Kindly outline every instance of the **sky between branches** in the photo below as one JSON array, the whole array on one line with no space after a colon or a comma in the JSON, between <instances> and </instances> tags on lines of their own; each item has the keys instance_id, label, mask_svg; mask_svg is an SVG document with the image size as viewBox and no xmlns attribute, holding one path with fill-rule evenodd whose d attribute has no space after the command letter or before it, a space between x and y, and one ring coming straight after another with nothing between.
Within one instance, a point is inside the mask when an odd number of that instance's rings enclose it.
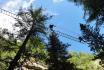
<instances>
[{"instance_id":1,"label":"sky between branches","mask_svg":"<svg viewBox=\"0 0 104 70\"><path fill-rule=\"evenodd\" d=\"M0 8L2 8L6 10L10 11L14 13L17 13L19 8L22 7L26 9L27 8L32 4L34 8L43 7L44 11L45 10L44 12L50 14L50 15L54 15L53 19L49 20L49 23L52 24L56 25L56 28L55 29L60 31L71 35L75 37L77 37L81 35L80 32L79 23L85 23L85 22L82 17L83 17L83 11L81 7L78 7L71 3L66 0L0 0ZM69 51L73 51L82 52L90 53L91 52L89 48L88 48L86 44L82 44L68 39L61 37L60 37L63 42L68 43L72 45L69 49ZM4 28L8 28L9 30L9 31L13 32L12 24L16 22L13 18L8 16L1 13L0 14L0 27Z\"/></svg>"}]
</instances>

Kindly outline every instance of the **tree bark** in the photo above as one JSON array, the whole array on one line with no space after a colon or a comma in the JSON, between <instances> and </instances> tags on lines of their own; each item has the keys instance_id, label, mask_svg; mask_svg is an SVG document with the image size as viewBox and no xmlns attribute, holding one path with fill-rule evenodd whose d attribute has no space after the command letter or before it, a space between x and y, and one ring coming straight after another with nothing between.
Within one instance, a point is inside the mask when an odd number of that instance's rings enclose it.
<instances>
[{"instance_id":1,"label":"tree bark","mask_svg":"<svg viewBox=\"0 0 104 70\"><path fill-rule=\"evenodd\" d=\"M33 32L34 23L33 25L32 23L32 28L31 26L30 30L25 39L19 50L13 60L11 61L9 66L7 70L14 70L15 66L17 66L18 61L22 55L25 51L26 47L26 45L29 39Z\"/></svg>"}]
</instances>

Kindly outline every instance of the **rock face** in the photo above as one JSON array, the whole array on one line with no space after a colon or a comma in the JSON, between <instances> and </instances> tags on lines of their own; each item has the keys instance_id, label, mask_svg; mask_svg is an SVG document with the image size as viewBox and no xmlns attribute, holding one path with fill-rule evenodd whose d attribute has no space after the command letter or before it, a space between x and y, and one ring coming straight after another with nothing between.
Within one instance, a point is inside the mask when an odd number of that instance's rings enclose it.
<instances>
[{"instance_id":1,"label":"rock face","mask_svg":"<svg viewBox=\"0 0 104 70\"><path fill-rule=\"evenodd\" d=\"M41 65L34 62L33 63L27 62L23 65L22 70L49 70L47 68Z\"/></svg>"},{"instance_id":2,"label":"rock face","mask_svg":"<svg viewBox=\"0 0 104 70\"><path fill-rule=\"evenodd\" d=\"M28 61L24 63L22 67L22 70L48 70L47 67L41 65L35 62L32 62Z\"/></svg>"},{"instance_id":3,"label":"rock face","mask_svg":"<svg viewBox=\"0 0 104 70\"><path fill-rule=\"evenodd\" d=\"M29 61L25 61L22 65L21 67L18 67L13 70L48 70L47 65L43 64L45 65L43 65L40 63L33 61L34 62Z\"/></svg>"}]
</instances>

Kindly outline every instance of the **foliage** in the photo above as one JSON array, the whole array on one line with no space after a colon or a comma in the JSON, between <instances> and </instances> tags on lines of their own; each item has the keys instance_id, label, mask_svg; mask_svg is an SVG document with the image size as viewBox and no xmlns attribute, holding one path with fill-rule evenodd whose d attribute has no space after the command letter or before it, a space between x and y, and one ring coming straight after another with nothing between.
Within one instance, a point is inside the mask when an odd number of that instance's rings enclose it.
<instances>
[{"instance_id":1,"label":"foliage","mask_svg":"<svg viewBox=\"0 0 104 70\"><path fill-rule=\"evenodd\" d=\"M45 44L40 41L38 37L37 37L33 40L35 40L34 44L30 39L28 42L26 46L26 52L24 54L27 58L32 57L34 57L36 61L38 61L39 63L40 60L45 61L46 57L47 59L47 55L48 51L47 53Z\"/></svg>"},{"instance_id":2,"label":"foliage","mask_svg":"<svg viewBox=\"0 0 104 70\"><path fill-rule=\"evenodd\" d=\"M26 62L31 62L32 64L37 63L40 65L47 67L46 66L48 65L45 65L45 61L47 57L47 52L44 44L37 38L35 38L35 42L36 41L34 44L31 40L28 40L26 47L26 51L25 51L24 55L22 55L21 59L19 61L19 66L16 68L22 68L21 65L22 67L25 63L26 66ZM28 64L27 63L27 65L28 65ZM35 66L34 65L34 67L35 67Z\"/></svg>"},{"instance_id":3,"label":"foliage","mask_svg":"<svg viewBox=\"0 0 104 70\"><path fill-rule=\"evenodd\" d=\"M76 69L77 70L103 70L102 66L98 63L100 63L100 59L95 60L91 60L94 59L94 55L90 54L86 54L81 52L81 53L72 52L71 55L73 56L68 60L75 65Z\"/></svg>"},{"instance_id":4,"label":"foliage","mask_svg":"<svg viewBox=\"0 0 104 70\"><path fill-rule=\"evenodd\" d=\"M27 44L26 52L24 56L22 56L21 61L20 59L19 63L22 67L21 63L22 65L25 61L23 60L30 60L31 58L31 60L35 58L35 61L31 61L34 62L40 62L38 63L43 62L40 64L46 64L44 63L47 55L47 52L46 52L44 44L40 43L42 42L39 43L38 40L37 38L37 42L38 42L37 44L39 45L36 49L35 47L31 41L29 39L30 43L29 41ZM0 70L6 70L9 65L10 61L13 59L16 54L17 50L18 52L19 46L20 45L21 45L18 41L18 46L16 45L11 44L13 45L9 44L7 43L9 42L5 42L5 41L0 39L1 46L0 49ZM10 43L13 42L12 43L16 41L9 41ZM2 38L5 39L7 38ZM37 57L38 56L40 57Z\"/></svg>"},{"instance_id":5,"label":"foliage","mask_svg":"<svg viewBox=\"0 0 104 70\"><path fill-rule=\"evenodd\" d=\"M104 1L102 0L68 0L72 2L73 2L77 5L82 5L84 10L85 16L88 15L89 17L88 18L88 22L93 21L91 20L95 20L99 21L100 24L101 22L101 25L104 20Z\"/></svg>"},{"instance_id":6,"label":"foliage","mask_svg":"<svg viewBox=\"0 0 104 70\"><path fill-rule=\"evenodd\" d=\"M19 48L19 42L15 42L17 41L9 38L10 39L8 39L2 36L0 36L0 70L6 70L9 65L9 62L13 59L16 54L16 53Z\"/></svg>"},{"instance_id":7,"label":"foliage","mask_svg":"<svg viewBox=\"0 0 104 70\"><path fill-rule=\"evenodd\" d=\"M102 0L68 0L73 2L77 5L79 5L83 6L84 12L84 16L88 17L87 21L90 22L94 20L96 20L96 27L92 27L89 25L85 25L81 24L80 26L82 33L82 37L81 37L83 41L89 44L89 46L91 49L92 50L98 54L95 56L95 59L100 58L103 64L104 64L104 56L103 58L104 54L104 43L103 45L104 41L104 35L102 34L100 34L100 28L102 27L100 27L104 22L104 1Z\"/></svg>"},{"instance_id":8,"label":"foliage","mask_svg":"<svg viewBox=\"0 0 104 70\"><path fill-rule=\"evenodd\" d=\"M49 42L47 47L46 44L45 45L43 38L45 38L47 33L47 29L46 25L47 21L50 17L47 16L42 13L42 8L37 9L33 10L32 7L27 10L20 9L20 10L18 13L19 19L15 19L17 20L17 22L14 26L20 29L17 34L15 38L15 36L14 34L7 31L7 29L4 29L0 34L0 70L6 70L8 67L8 70L14 70L15 67L22 67L22 65L29 61L32 62L42 62L45 66L45 60L48 65L48 69L51 70L103 70L103 69L99 63L100 62L99 58L98 60L92 60L92 59L96 58L92 55L81 53L72 53L70 56L67 51L68 44L64 44L59 40L57 35L53 29L52 30L53 26L51 28L50 26L51 32L51 33L49 36ZM82 36L80 37L82 41L87 43L91 49L93 51L97 53L96 59L103 56L104 50L104 38L103 34L100 34L100 28L96 29L93 27L92 27L89 25L80 24L80 27L82 32ZM103 7L104 1L102 0L69 0L75 3L77 5L82 5L84 9L84 16L89 16L87 20L87 22L92 22L90 21L96 20L96 25L102 25L104 21L104 11ZM9 36L7 37L9 38L4 38L5 35ZM17 41L19 40L20 42ZM103 57L102 60L104 59ZM75 68L73 67L75 66ZM74 66L73 65L74 63Z\"/></svg>"},{"instance_id":9,"label":"foliage","mask_svg":"<svg viewBox=\"0 0 104 70\"><path fill-rule=\"evenodd\" d=\"M0 49L0 70L6 70L8 68L10 61L14 58L16 54L19 49L19 48L22 43L22 41L16 41L16 39L13 40L13 37L8 39L4 37L0 36L0 46L1 44ZM29 40L26 46L26 51L22 57L19 61L18 64L19 62L19 66L17 67L21 67L23 64L23 63L27 62L24 60L29 60L27 61L31 60L33 62L38 62L42 64L44 66L43 64L45 64L45 60L47 56L47 52L45 48L45 46L40 40L37 36L35 39L35 46L32 40L31 42L31 39ZM0 33L4 35L6 34ZM32 60L33 59L35 60Z\"/></svg>"},{"instance_id":10,"label":"foliage","mask_svg":"<svg viewBox=\"0 0 104 70\"><path fill-rule=\"evenodd\" d=\"M19 33L17 37L17 38L22 39L24 40L26 35L28 34L32 26L33 26L32 31L31 37L29 37L34 39L34 35L35 36L41 37L39 35L43 36L42 35L44 34L45 36L46 32L46 28L47 30L46 25L46 21L50 18L46 15L43 15L42 10L42 8L34 9L33 10L31 6L29 9L25 11L26 10L20 9L20 11L18 13L18 17L19 15L21 19L17 19L18 22L13 26L20 28L18 29L21 29L17 32Z\"/></svg>"},{"instance_id":11,"label":"foliage","mask_svg":"<svg viewBox=\"0 0 104 70\"><path fill-rule=\"evenodd\" d=\"M20 28L19 32L19 36L18 34L17 39L24 40L23 44L22 44L13 60L10 62L10 67L9 65L8 70L13 70L18 64L18 62L22 55L23 56L24 55L27 50L26 51L26 47L29 39L30 40L34 43L36 43L34 41L37 36L41 41L42 43L42 38L41 38L44 34L44 38L46 33L45 30L46 30L46 26L45 23L46 25L46 20L48 20L48 17L45 15L43 15L42 10L41 8L37 9L38 10L33 10L32 7L30 9L26 11L20 10L21 11L17 14L19 15L21 19L17 19L18 22L15 26ZM34 45L34 47L39 47L36 45Z\"/></svg>"},{"instance_id":12,"label":"foliage","mask_svg":"<svg viewBox=\"0 0 104 70\"><path fill-rule=\"evenodd\" d=\"M103 53L104 55L104 35L102 34L100 34L100 30L97 30L92 27L89 25L80 24L80 26L82 33L82 37L81 35L82 41L83 41L87 43L91 49L91 51L94 51L96 55L95 58L96 59L101 59L101 63L104 64L103 59L104 61Z\"/></svg>"},{"instance_id":13,"label":"foliage","mask_svg":"<svg viewBox=\"0 0 104 70\"><path fill-rule=\"evenodd\" d=\"M55 32L53 31L49 37L49 44L47 49L48 51L48 55L49 57L47 59L48 66L48 70L73 70L73 65L68 62L67 63L67 59L71 56L69 56L66 50L68 46L67 44L63 44L62 41L61 43L57 36Z\"/></svg>"},{"instance_id":14,"label":"foliage","mask_svg":"<svg viewBox=\"0 0 104 70\"><path fill-rule=\"evenodd\" d=\"M82 38L84 42L88 43L90 48L91 48L91 50L97 53L103 52L104 50L104 43L103 45L104 41L104 37L103 34L100 34L99 30L97 31L92 27L89 25L80 24L80 29L81 27L82 34L81 38Z\"/></svg>"}]
</instances>

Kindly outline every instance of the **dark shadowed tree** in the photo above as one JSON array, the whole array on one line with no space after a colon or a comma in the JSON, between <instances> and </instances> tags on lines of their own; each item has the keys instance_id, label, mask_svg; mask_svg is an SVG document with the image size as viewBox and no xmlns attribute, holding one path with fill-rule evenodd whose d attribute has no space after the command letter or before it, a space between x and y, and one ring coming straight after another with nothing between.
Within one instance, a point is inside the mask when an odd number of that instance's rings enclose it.
<instances>
[{"instance_id":1,"label":"dark shadowed tree","mask_svg":"<svg viewBox=\"0 0 104 70\"><path fill-rule=\"evenodd\" d=\"M104 22L104 0L68 0L72 2L74 2L77 6L81 6L79 5L83 6L84 12L84 19L86 17L87 18L87 22L90 22L94 20L96 21L96 28L98 28L100 24L101 26Z\"/></svg>"},{"instance_id":2,"label":"dark shadowed tree","mask_svg":"<svg viewBox=\"0 0 104 70\"><path fill-rule=\"evenodd\" d=\"M46 61L48 64L48 70L73 70L73 63L72 65L69 61L68 63L67 60L68 58L69 60L70 56L67 51L66 49L68 48L68 44L64 44L61 42L60 41L58 38L57 34L53 31L52 31L49 37L49 43L47 48L48 52L48 56L49 56Z\"/></svg>"},{"instance_id":3,"label":"dark shadowed tree","mask_svg":"<svg viewBox=\"0 0 104 70\"><path fill-rule=\"evenodd\" d=\"M104 51L104 35L99 33L101 32L98 30L97 32L94 28L94 27L89 26L91 25L80 24L80 26L82 33L82 37L80 38L82 38L84 42L88 43L90 48L91 48L91 50L97 53L99 53L103 51Z\"/></svg>"},{"instance_id":4,"label":"dark shadowed tree","mask_svg":"<svg viewBox=\"0 0 104 70\"><path fill-rule=\"evenodd\" d=\"M104 62L104 56L103 58L104 54L104 35L102 34L100 34L99 29L97 32L95 28L94 30L94 27L89 26L91 25L80 24L80 27L82 32L82 36L81 37L84 42L88 44L91 50L92 51L96 52L94 53L97 54L95 58L96 59L100 58L102 61L103 64Z\"/></svg>"},{"instance_id":5,"label":"dark shadowed tree","mask_svg":"<svg viewBox=\"0 0 104 70\"><path fill-rule=\"evenodd\" d=\"M104 54L104 35L100 33L100 29L101 27L100 26L104 24L104 0L68 0L72 2L73 2L78 6L83 6L84 12L84 18L87 18L87 22L90 22L94 20L96 21L95 26L96 27L92 26L92 28L90 25L86 25L82 24L80 26L82 33L82 35L81 40L82 38L84 42L88 43L88 44L92 51L93 51L98 54L97 55L95 58L99 58L103 60L103 64L104 62L104 56L103 58Z\"/></svg>"},{"instance_id":6,"label":"dark shadowed tree","mask_svg":"<svg viewBox=\"0 0 104 70\"><path fill-rule=\"evenodd\" d=\"M88 22L89 21L100 19L101 20L102 18L104 22L104 1L102 0L68 0L72 2L73 2L77 5L79 6L79 5L83 6L84 11L86 16L90 16L88 18Z\"/></svg>"}]
</instances>

